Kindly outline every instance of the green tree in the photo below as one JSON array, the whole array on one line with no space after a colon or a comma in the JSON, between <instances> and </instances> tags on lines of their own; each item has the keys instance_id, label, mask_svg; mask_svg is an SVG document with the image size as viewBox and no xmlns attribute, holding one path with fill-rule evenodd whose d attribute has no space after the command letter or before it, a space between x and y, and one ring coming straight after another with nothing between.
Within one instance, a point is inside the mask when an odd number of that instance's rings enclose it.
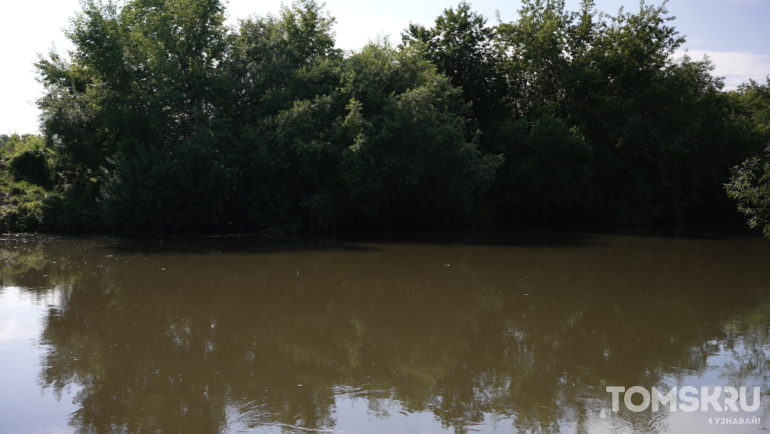
<instances>
[{"instance_id":1,"label":"green tree","mask_svg":"<svg viewBox=\"0 0 770 434\"><path fill-rule=\"evenodd\" d=\"M86 1L66 34L75 46L70 64L55 53L37 62L39 74L49 93L38 102L43 112L43 125L47 137L68 161L75 178L86 183L97 175L106 183L101 193L107 220L124 227L130 221L135 230L204 224L218 219L216 202L227 189L219 153L210 140L212 127L218 121L215 111L228 83L218 72L230 42L224 22L224 8L218 0L134 0L119 8L114 2ZM154 180L149 174L159 175Z\"/></svg>"},{"instance_id":2,"label":"green tree","mask_svg":"<svg viewBox=\"0 0 770 434\"><path fill-rule=\"evenodd\" d=\"M365 214L398 218L429 223L439 221L456 213L469 213L476 202L475 198L489 186L502 159L478 150L478 134L470 135L467 121L471 114L459 89L453 87L448 79L438 73L417 49L395 50L385 43L367 45L361 52L351 57L345 66L342 91L348 102L348 113L342 125L346 136L343 158L344 173L348 180L348 190Z\"/></svg>"},{"instance_id":3,"label":"green tree","mask_svg":"<svg viewBox=\"0 0 770 434\"><path fill-rule=\"evenodd\" d=\"M584 0L578 12L567 12L564 0L524 0L518 21L491 26L465 2L444 11L430 28L410 23L398 48L382 40L345 55L334 46L334 18L313 0L300 0L282 7L278 14L241 20L236 30L224 26L224 6L220 0L132 0L124 2L86 0L66 33L75 46L68 58L53 51L36 62L38 77L47 92L39 101L47 154L20 154L6 169L8 176L52 188L51 219L66 227L106 227L129 232L295 230L367 225L385 227L493 221L574 220L635 224L672 221L722 212L733 207L721 190L731 168L763 148L768 141L766 88L751 82L736 92L725 92L708 59L674 58L684 39L677 34L665 7L641 4L638 13L599 14L591 0ZM13 136L3 146L6 155L16 152Z\"/></svg>"},{"instance_id":4,"label":"green tree","mask_svg":"<svg viewBox=\"0 0 770 434\"><path fill-rule=\"evenodd\" d=\"M322 6L310 0L301 0L289 6L283 5L278 16L252 17L241 21L238 35L234 42L230 61L225 64L227 73L237 81L238 96L235 102L237 109L234 115L248 123L258 123L261 118L292 108L295 98L310 99L319 94L318 83L305 79L297 80L297 75L304 68L323 59L341 59L341 51L334 48L334 33L332 29L335 19L322 10ZM333 83L337 84L339 78L334 76Z\"/></svg>"},{"instance_id":5,"label":"green tree","mask_svg":"<svg viewBox=\"0 0 770 434\"><path fill-rule=\"evenodd\" d=\"M423 50L427 58L435 64L438 70L449 78L451 84L462 89L463 98L472 103L472 109L476 120L482 125L488 125L495 120L505 116L507 111L506 84L504 77L499 70L499 55L494 44L495 36L495 28L486 25L487 21L483 16L472 11L469 3L462 1L456 9L448 8L436 19L433 27L427 28L419 24L410 23L409 27L401 34L403 46L416 46Z\"/></svg>"},{"instance_id":6,"label":"green tree","mask_svg":"<svg viewBox=\"0 0 770 434\"><path fill-rule=\"evenodd\" d=\"M508 99L511 103L514 119L534 119L544 115L566 117L567 105L575 86L581 83L580 76L585 73L582 59L589 53L596 38L601 34L602 24L597 18L593 1L583 1L580 12L566 12L564 0L523 0L517 22L504 23L498 15L499 23L496 34L497 51L501 54L501 66L508 82Z\"/></svg>"},{"instance_id":7,"label":"green tree","mask_svg":"<svg viewBox=\"0 0 770 434\"><path fill-rule=\"evenodd\" d=\"M697 62L686 56L677 60L675 54L685 41L672 25L665 6L649 6L642 3L638 13L619 12L616 16L597 14L592 1L584 1L579 12L566 12L563 0L525 0L518 22L499 24L497 31L501 51L507 53L503 63L509 81L510 99L514 105L514 118L531 123L543 116L555 116L582 135L593 150L594 191L587 205L593 210L592 220L625 224L639 224L660 221L684 221L687 216L701 216L727 207L718 191L729 174L729 168L757 150L756 142L743 126L732 119L730 98L724 94L722 80L712 75L713 65L706 59Z\"/></svg>"},{"instance_id":8,"label":"green tree","mask_svg":"<svg viewBox=\"0 0 770 434\"><path fill-rule=\"evenodd\" d=\"M748 219L748 223L751 228L761 228L765 236L770 238L770 145L764 150L767 158L753 157L746 160L740 165L733 168L730 182L725 185L729 197L737 202L739 211L743 213ZM764 86L752 80L740 86L731 93L735 103L735 117L746 124L748 128L753 130L759 141L770 144L770 76Z\"/></svg>"},{"instance_id":9,"label":"green tree","mask_svg":"<svg viewBox=\"0 0 770 434\"><path fill-rule=\"evenodd\" d=\"M330 64L322 62L302 73L305 79L327 74L339 77L340 85L328 93L309 100L295 102L294 106L271 120L272 143L301 163L290 178L303 187L294 202L302 205L312 226L329 227L337 219L350 223L369 222L383 226L445 223L469 215L478 195L489 185L502 159L478 151L477 137L470 134L468 127L469 106L461 99L461 93L425 59L420 51L412 48L397 50L385 40L368 45L348 58Z\"/></svg>"},{"instance_id":10,"label":"green tree","mask_svg":"<svg viewBox=\"0 0 770 434\"><path fill-rule=\"evenodd\" d=\"M46 146L43 137L30 134L21 135L13 134L4 141L4 150L6 155L2 162L12 179L17 182L25 182L51 188L54 182L56 159L54 152Z\"/></svg>"},{"instance_id":11,"label":"green tree","mask_svg":"<svg viewBox=\"0 0 770 434\"><path fill-rule=\"evenodd\" d=\"M740 165L733 169L732 178L725 186L729 197L738 202L738 210L746 215L748 219L748 225L752 228L761 228L765 237L770 238L770 161L754 157L747 160ZM770 157L770 147L766 150L768 159Z\"/></svg>"},{"instance_id":12,"label":"green tree","mask_svg":"<svg viewBox=\"0 0 770 434\"><path fill-rule=\"evenodd\" d=\"M592 197L595 192L593 184L593 149L575 129L570 129L563 120L549 116L543 116L532 123L522 120L500 125L489 133L486 142L486 146L505 155L505 163L497 175L489 196L489 200L494 219L498 221L585 221L590 214L590 206L594 204Z\"/></svg>"}]
</instances>

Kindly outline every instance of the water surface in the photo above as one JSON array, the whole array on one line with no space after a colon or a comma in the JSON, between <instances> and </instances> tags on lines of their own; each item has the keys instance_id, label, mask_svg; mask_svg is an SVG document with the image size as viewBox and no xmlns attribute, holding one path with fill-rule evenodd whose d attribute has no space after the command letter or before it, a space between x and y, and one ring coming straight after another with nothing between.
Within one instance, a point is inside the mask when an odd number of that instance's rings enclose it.
<instances>
[{"instance_id":1,"label":"water surface","mask_svg":"<svg viewBox=\"0 0 770 434\"><path fill-rule=\"evenodd\" d=\"M467 237L343 237L290 244L235 237L136 241L92 237L2 236L0 255L0 433L221 433L232 432L459 433L754 432L770 427L767 402L770 341L770 242L759 238L715 232L686 233L675 236L638 236L536 231ZM607 386L644 387L762 387L762 405L755 412L650 411L612 411ZM761 418L761 425L718 425L713 418Z\"/></svg>"}]
</instances>

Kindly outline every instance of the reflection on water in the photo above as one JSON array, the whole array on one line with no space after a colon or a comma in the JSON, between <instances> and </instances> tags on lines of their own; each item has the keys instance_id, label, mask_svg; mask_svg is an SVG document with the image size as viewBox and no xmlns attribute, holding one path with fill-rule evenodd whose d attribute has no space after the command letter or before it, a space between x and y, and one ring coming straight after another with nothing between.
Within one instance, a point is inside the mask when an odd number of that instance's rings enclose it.
<instances>
[{"instance_id":1,"label":"reflection on water","mask_svg":"<svg viewBox=\"0 0 770 434\"><path fill-rule=\"evenodd\" d=\"M763 425L711 426L708 419L725 413L652 411L612 413L607 387L759 386L768 391L770 243L757 238L708 236L671 238L541 233L529 236L493 237L496 242L366 239L270 245L251 240L224 238L189 241L136 242L101 238L6 237L0 245L0 292L19 288L44 307L34 347L41 361L28 385L76 405L67 422L72 430L83 433L152 432L170 433L265 432L548 432L733 432L766 427L764 404L757 412L731 415L762 417ZM12 420L17 416L0 404L0 419ZM0 387L14 375L3 371ZM0 316L0 333L9 326Z\"/></svg>"}]
</instances>

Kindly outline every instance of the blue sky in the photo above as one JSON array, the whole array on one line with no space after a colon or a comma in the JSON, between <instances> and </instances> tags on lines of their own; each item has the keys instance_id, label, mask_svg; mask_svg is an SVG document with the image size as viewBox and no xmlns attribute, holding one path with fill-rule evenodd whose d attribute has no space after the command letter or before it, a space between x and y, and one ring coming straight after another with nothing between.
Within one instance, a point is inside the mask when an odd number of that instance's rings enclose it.
<instances>
[{"instance_id":1,"label":"blue sky","mask_svg":"<svg viewBox=\"0 0 770 434\"><path fill-rule=\"evenodd\" d=\"M693 57L700 58L707 54L716 65L715 74L726 77L727 86L733 87L750 78L763 81L770 70L770 0L672 0L666 6L672 16L676 16L674 24L687 41L685 46ZM3 60L0 72L0 133L16 132L21 133L38 132L38 113L33 101L41 95L43 89L35 82L32 63L37 53L46 53L54 43L60 51L70 49L71 45L62 35L61 29L68 26L68 20L80 8L78 0L0 1L0 56ZM379 34L390 34L393 41L400 41L399 34L410 21L430 24L444 8L456 6L458 1L434 0L394 0L378 1L326 0L327 9L337 18L336 34L338 47L355 50ZM230 0L227 7L231 22L251 14L276 13L280 7L280 0ZM499 10L503 21L515 21L521 1L480 0L471 2L473 8L494 22L495 11ZM608 0L596 0L597 10L615 14L622 5L628 11L639 11L638 1ZM579 7L579 0L567 0L567 8L574 11ZM658 0L649 4L661 4Z\"/></svg>"}]
</instances>

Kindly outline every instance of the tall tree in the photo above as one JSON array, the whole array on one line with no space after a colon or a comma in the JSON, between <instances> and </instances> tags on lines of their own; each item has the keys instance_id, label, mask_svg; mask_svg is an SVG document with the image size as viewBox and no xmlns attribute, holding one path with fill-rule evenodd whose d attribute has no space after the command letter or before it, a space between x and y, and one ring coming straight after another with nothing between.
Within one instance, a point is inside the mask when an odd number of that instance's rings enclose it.
<instances>
[{"instance_id":1,"label":"tall tree","mask_svg":"<svg viewBox=\"0 0 770 434\"><path fill-rule=\"evenodd\" d=\"M741 164L733 168L731 180L725 185L728 196L737 202L738 210L745 215L751 228L761 228L765 236L770 238L770 75L763 86L753 80L738 87L731 95L734 99L735 117L744 122L744 127L753 131L759 142L767 145L764 159L757 156L748 159Z\"/></svg>"},{"instance_id":2,"label":"tall tree","mask_svg":"<svg viewBox=\"0 0 770 434\"><path fill-rule=\"evenodd\" d=\"M486 125L506 114L505 81L499 71L499 57L494 45L495 28L487 25L487 20L481 15L471 10L471 5L463 0L456 9L448 8L436 19L433 27L428 28L419 24L410 23L409 27L402 33L402 45L407 46L418 46L424 51L428 59L434 62L440 72L446 75L452 84L462 89L464 99L473 103L473 115L481 125Z\"/></svg>"}]
</instances>

